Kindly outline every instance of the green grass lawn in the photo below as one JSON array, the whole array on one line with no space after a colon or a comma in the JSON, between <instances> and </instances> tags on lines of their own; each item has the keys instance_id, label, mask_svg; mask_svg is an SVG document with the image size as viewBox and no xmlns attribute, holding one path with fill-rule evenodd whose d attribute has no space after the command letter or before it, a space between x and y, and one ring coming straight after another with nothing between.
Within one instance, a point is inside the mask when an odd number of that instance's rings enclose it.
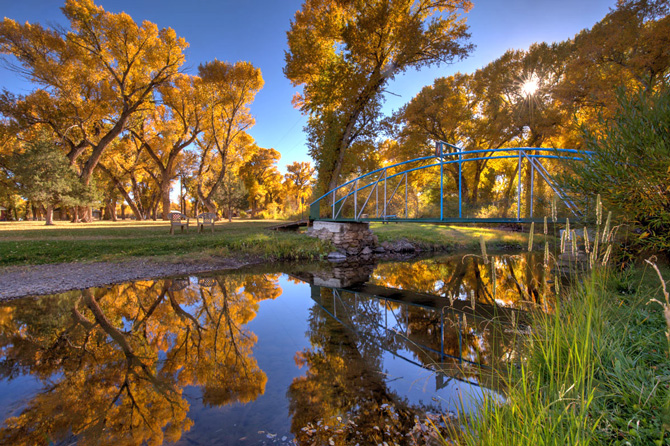
<instances>
[{"instance_id":1,"label":"green grass lawn","mask_svg":"<svg viewBox=\"0 0 670 446\"><path fill-rule=\"evenodd\" d=\"M160 221L140 222L133 221L80 223L56 222L56 226L45 226L43 222L20 222L0 223L0 265L40 264L79 261L120 261L130 257L157 256L167 259L173 257L177 260L186 257L194 258L212 256L254 256L269 260L315 259L329 251L329 246L317 240L300 234L270 231L265 229L278 223L274 221L247 220L249 221L220 222L216 224L214 234L207 230L199 234L193 229L183 235L177 229L175 235L169 235L169 223Z\"/></svg>"},{"instance_id":2,"label":"green grass lawn","mask_svg":"<svg viewBox=\"0 0 670 446\"><path fill-rule=\"evenodd\" d=\"M374 223L370 226L378 237L380 242L397 240L403 238L425 249L450 250L479 250L480 237L484 238L488 249L494 250L499 249L523 249L527 247L528 241L528 232L519 232L505 231L498 229L477 227L473 225L464 226L446 225L438 225L426 223ZM543 241L543 236L535 235L535 243Z\"/></svg>"},{"instance_id":3,"label":"green grass lawn","mask_svg":"<svg viewBox=\"0 0 670 446\"><path fill-rule=\"evenodd\" d=\"M269 260L301 260L318 259L332 250L330 245L299 233L269 231L267 228L282 222L271 220L241 220L217 222L214 234L207 230L199 235L194 228L187 233L169 234L169 223L161 221L138 222L129 220L115 222L99 221L87 223L56 222L55 226L45 226L43 222L0 222L0 266L54 263L78 261L121 261L128 258L153 256L168 260L180 261L189 258L196 259L212 256L254 257ZM523 248L527 245L527 234L483 228L400 223L396 224L373 224L372 228L382 242L404 238L426 249L447 250L467 249L479 250L479 237L483 235L489 249L504 248L508 249Z\"/></svg>"}]
</instances>

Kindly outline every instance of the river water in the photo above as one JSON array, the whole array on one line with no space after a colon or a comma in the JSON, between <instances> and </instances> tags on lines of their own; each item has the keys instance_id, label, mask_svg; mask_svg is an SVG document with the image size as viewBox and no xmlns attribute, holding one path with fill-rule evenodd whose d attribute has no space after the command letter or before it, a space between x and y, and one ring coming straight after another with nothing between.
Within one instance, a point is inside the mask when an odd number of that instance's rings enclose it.
<instances>
[{"instance_id":1,"label":"river water","mask_svg":"<svg viewBox=\"0 0 670 446\"><path fill-rule=\"evenodd\" d=\"M125 444L232 445L293 444L424 444L426 417L470 410L483 394L501 395L505 392L495 372L507 363L521 360L517 346L532 329L526 325L528 309L552 310L554 292L540 253L488 257L488 263L479 257L458 255L366 265L348 263L289 267L276 271L238 271L169 279L146 280L49 296L23 298L0 304L0 444L15 445Z\"/></svg>"}]
</instances>

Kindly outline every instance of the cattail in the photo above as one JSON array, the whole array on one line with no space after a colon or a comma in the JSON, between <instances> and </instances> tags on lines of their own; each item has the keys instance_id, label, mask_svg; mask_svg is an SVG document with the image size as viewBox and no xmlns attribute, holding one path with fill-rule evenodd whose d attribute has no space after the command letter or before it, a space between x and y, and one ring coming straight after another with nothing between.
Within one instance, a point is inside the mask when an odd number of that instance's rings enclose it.
<instances>
[{"instance_id":1,"label":"cattail","mask_svg":"<svg viewBox=\"0 0 670 446\"><path fill-rule=\"evenodd\" d=\"M603 243L609 239L609 234L610 228L612 211L609 211L608 214L603 232L601 242Z\"/></svg>"},{"instance_id":2,"label":"cattail","mask_svg":"<svg viewBox=\"0 0 670 446\"><path fill-rule=\"evenodd\" d=\"M548 242L545 242L544 257L544 264L545 268L548 267L549 263L549 246Z\"/></svg>"},{"instance_id":3,"label":"cattail","mask_svg":"<svg viewBox=\"0 0 670 446\"><path fill-rule=\"evenodd\" d=\"M548 220L546 215L544 218L544 235L547 235L548 233Z\"/></svg>"},{"instance_id":4,"label":"cattail","mask_svg":"<svg viewBox=\"0 0 670 446\"><path fill-rule=\"evenodd\" d=\"M611 255L612 247L612 246L613 245L609 244L606 250L604 257L602 261L602 265L604 265L608 263L610 255Z\"/></svg>"},{"instance_id":5,"label":"cattail","mask_svg":"<svg viewBox=\"0 0 670 446\"><path fill-rule=\"evenodd\" d=\"M569 218L566 218L566 225L565 232L567 232L567 239L569 240L571 239L570 222Z\"/></svg>"},{"instance_id":6,"label":"cattail","mask_svg":"<svg viewBox=\"0 0 670 446\"><path fill-rule=\"evenodd\" d=\"M559 277L557 273L555 276L555 290L557 295L558 295L560 290L559 283Z\"/></svg>"},{"instance_id":7,"label":"cattail","mask_svg":"<svg viewBox=\"0 0 670 446\"><path fill-rule=\"evenodd\" d=\"M516 312L512 311L511 316L512 321L511 319L512 326L516 326Z\"/></svg>"},{"instance_id":8,"label":"cattail","mask_svg":"<svg viewBox=\"0 0 670 446\"><path fill-rule=\"evenodd\" d=\"M485 241L483 236L480 236L480 246L482 254L483 259L485 264L488 264L488 258L487 254Z\"/></svg>"},{"instance_id":9,"label":"cattail","mask_svg":"<svg viewBox=\"0 0 670 446\"><path fill-rule=\"evenodd\" d=\"M556 197L554 194L554 198L553 196L551 204L552 222L554 222L554 224L557 220Z\"/></svg>"},{"instance_id":10,"label":"cattail","mask_svg":"<svg viewBox=\"0 0 670 446\"><path fill-rule=\"evenodd\" d=\"M594 239L591 263L591 267L592 269L596 262L598 257L599 239L600 238L599 227L596 231L596 235Z\"/></svg>"},{"instance_id":11,"label":"cattail","mask_svg":"<svg viewBox=\"0 0 670 446\"><path fill-rule=\"evenodd\" d=\"M494 261L492 261L491 264L491 275L492 287L492 291L494 299L496 298L496 266Z\"/></svg>"},{"instance_id":12,"label":"cattail","mask_svg":"<svg viewBox=\"0 0 670 446\"><path fill-rule=\"evenodd\" d=\"M533 245L534 232L535 228L534 227L535 225L533 221L531 224L529 236L528 249L529 252L532 251Z\"/></svg>"},{"instance_id":13,"label":"cattail","mask_svg":"<svg viewBox=\"0 0 670 446\"><path fill-rule=\"evenodd\" d=\"M589 238L588 231L586 227L584 227L584 238L585 252L588 253L590 252L590 243Z\"/></svg>"},{"instance_id":14,"label":"cattail","mask_svg":"<svg viewBox=\"0 0 670 446\"><path fill-rule=\"evenodd\" d=\"M572 241L571 246L572 254L575 255L577 254L577 238L575 230L574 229L571 231L572 235Z\"/></svg>"},{"instance_id":15,"label":"cattail","mask_svg":"<svg viewBox=\"0 0 670 446\"><path fill-rule=\"evenodd\" d=\"M563 253L565 252L565 248L567 232L565 231L563 231L561 235L561 242L560 249L561 253Z\"/></svg>"},{"instance_id":16,"label":"cattail","mask_svg":"<svg viewBox=\"0 0 670 446\"><path fill-rule=\"evenodd\" d=\"M471 306L474 313L476 306L476 304L475 294L474 290L471 290Z\"/></svg>"},{"instance_id":17,"label":"cattail","mask_svg":"<svg viewBox=\"0 0 670 446\"><path fill-rule=\"evenodd\" d=\"M602 222L602 207L601 198L600 194L597 195L596 208L596 213L597 225L600 225Z\"/></svg>"}]
</instances>

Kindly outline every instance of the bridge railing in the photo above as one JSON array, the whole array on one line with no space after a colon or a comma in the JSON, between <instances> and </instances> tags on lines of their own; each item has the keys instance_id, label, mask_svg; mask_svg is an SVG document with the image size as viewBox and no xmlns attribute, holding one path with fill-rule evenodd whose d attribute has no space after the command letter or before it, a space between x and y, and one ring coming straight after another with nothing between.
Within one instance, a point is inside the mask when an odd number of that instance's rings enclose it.
<instances>
[{"instance_id":1,"label":"bridge railing","mask_svg":"<svg viewBox=\"0 0 670 446\"><path fill-rule=\"evenodd\" d=\"M569 214L579 217L579 210L571 198L561 188L544 164L547 160L562 162L583 160L591 152L566 149L523 147L465 151L451 144L438 141L435 155L410 160L383 167L346 182L318 198L310 206L310 220L356 221L420 220L431 221L526 221L534 218L536 176L558 200ZM463 194L464 168L468 163L479 162L484 166L492 160L511 160L517 164L512 178L503 178L509 188L516 181L516 200L511 207L516 206L516 216L503 215L495 218L465 217L463 209L464 199ZM438 192L439 216L431 214L431 208L426 211L428 215L422 214L415 203L414 215L410 218L410 198L416 199L423 194ZM434 170L430 176L418 179L416 173L428 169ZM528 199L525 211L527 218L522 218L522 194ZM455 190L446 190L445 173L449 175L448 179L455 186ZM524 166L527 174L526 184L521 180ZM433 203L433 213L437 215L437 206Z\"/></svg>"}]
</instances>

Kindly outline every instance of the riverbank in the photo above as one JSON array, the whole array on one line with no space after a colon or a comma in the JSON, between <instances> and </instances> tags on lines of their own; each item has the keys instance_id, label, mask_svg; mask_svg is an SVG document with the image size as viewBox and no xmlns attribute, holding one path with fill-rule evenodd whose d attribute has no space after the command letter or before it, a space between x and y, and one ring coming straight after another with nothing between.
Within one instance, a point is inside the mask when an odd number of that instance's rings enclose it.
<instances>
[{"instance_id":1,"label":"riverbank","mask_svg":"<svg viewBox=\"0 0 670 446\"><path fill-rule=\"evenodd\" d=\"M333 249L331 245L300 233L269 231L269 227L276 225L277 221L249 220L217 223L215 232L196 233L192 228L190 233L171 235L166 222L96 222L88 224L74 224L63 221L49 228L38 222L0 223L0 300L31 294L49 294L73 289L107 285L126 281L237 268L254 264L283 261L313 262L325 258ZM373 224L372 228L382 245L388 247L384 256L394 256L401 252L449 252L478 250L480 237L485 239L490 250L520 250L524 245L525 233L486 228L426 225L422 224Z\"/></svg>"},{"instance_id":2,"label":"riverbank","mask_svg":"<svg viewBox=\"0 0 670 446\"><path fill-rule=\"evenodd\" d=\"M53 226L46 226L41 222L0 222L0 266L31 265L89 261L124 261L130 258L159 257L189 258L230 257L249 256L269 261L284 260L314 260L322 257L333 249L330 245L300 233L271 231L267 229L281 222L272 220L236 220L232 223L224 222L217 223L214 233L207 231L199 234L193 227L188 233L169 235L169 225L165 222L136 222L132 221L80 223L58 222ZM478 249L480 236L484 238L490 250L522 249L527 237L522 233L489 228L442 226L423 224L373 224L372 228L380 242L395 243L402 240L408 242L414 251L452 251Z\"/></svg>"},{"instance_id":3,"label":"riverbank","mask_svg":"<svg viewBox=\"0 0 670 446\"><path fill-rule=\"evenodd\" d=\"M625 272L600 271L562 298L562 305L554 315L536 314L532 325L535 331L526 344L520 367L512 367L506 379L509 385L504 405L492 399L484 401L479 415L472 419L462 419L463 433L458 426L453 432L458 444L473 445L492 445L509 444L534 446L538 444L670 445L670 372L668 330L661 305L651 300L656 299L664 302L659 279L652 267L645 265ZM670 270L663 268L664 277L670 277Z\"/></svg>"}]
</instances>

